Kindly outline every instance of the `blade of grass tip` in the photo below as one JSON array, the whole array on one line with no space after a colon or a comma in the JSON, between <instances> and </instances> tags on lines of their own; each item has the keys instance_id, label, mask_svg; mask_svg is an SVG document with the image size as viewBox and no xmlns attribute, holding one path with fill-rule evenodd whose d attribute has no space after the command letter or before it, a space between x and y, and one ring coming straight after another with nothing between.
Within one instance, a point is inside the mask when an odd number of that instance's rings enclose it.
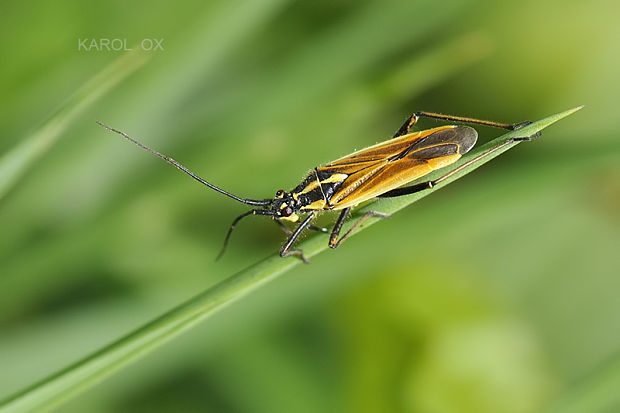
<instances>
[{"instance_id":1,"label":"blade of grass tip","mask_svg":"<svg viewBox=\"0 0 620 413\"><path fill-rule=\"evenodd\" d=\"M149 55L137 49L122 56L90 79L82 86L40 127L31 135L0 157L0 201L4 198L10 190L36 161L41 156L46 152L67 129L75 118L81 114L91 105L120 82L134 72L148 60Z\"/></svg>"},{"instance_id":2,"label":"blade of grass tip","mask_svg":"<svg viewBox=\"0 0 620 413\"><path fill-rule=\"evenodd\" d=\"M618 390L620 387L620 357L616 356L613 360L607 361L601 365L599 369L580 383L574 386L569 388L549 410L551 413L589 413L617 411L620 406L620 393Z\"/></svg>"},{"instance_id":3,"label":"blade of grass tip","mask_svg":"<svg viewBox=\"0 0 620 413\"><path fill-rule=\"evenodd\" d=\"M214 313L255 290L264 284L271 281L300 263L299 259L283 259L276 254L253 265L205 291L144 326L108 346L46 379L0 402L0 408L9 411L28 411L41 408L51 408L92 386L117 370L129 364ZM374 202L360 210L357 214L362 214L370 209L386 213L393 213L463 176L516 144L514 143L505 147L500 151L471 165L435 187L418 193L394 199L384 199ZM580 107L548 117L531 124L517 131L511 132L484 145L463 157L462 162L467 162L487 149L516 136L530 136L580 109ZM326 234L315 234L298 245L309 257L313 256L327 248ZM360 230L373 222L369 220Z\"/></svg>"}]
</instances>

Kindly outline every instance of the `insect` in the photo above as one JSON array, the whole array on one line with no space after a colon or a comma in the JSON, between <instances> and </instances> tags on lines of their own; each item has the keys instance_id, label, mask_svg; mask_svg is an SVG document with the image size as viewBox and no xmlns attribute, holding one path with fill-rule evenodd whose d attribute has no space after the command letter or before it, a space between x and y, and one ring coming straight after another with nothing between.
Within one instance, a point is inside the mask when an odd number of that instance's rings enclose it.
<instances>
[{"instance_id":1,"label":"insect","mask_svg":"<svg viewBox=\"0 0 620 413\"><path fill-rule=\"evenodd\" d=\"M475 145L478 135L473 127L458 125L448 125L415 132L409 132L421 116L460 123L478 124L510 130L516 130L532 122L528 121L514 124L508 124L471 118L422 111L413 113L389 140L352 153L327 164L314 168L300 184L291 191L278 190L273 199L255 200L236 196L206 181L170 157L150 148L123 132L97 121L99 125L122 136L133 143L167 162L206 186L252 208L234 219L228 230L218 259L222 256L228 244L232 232L242 218L252 215L270 216L289 236L280 252L280 257L297 256L307 263L308 259L301 250L291 248L304 229L327 232L326 228L320 228L310 225L319 211L341 210L329 237L329 247L336 248L370 217L389 218L386 214L370 211L363 216L341 237L340 232L352 208L365 201L379 197L385 198L402 196L429 189L472 164L505 146L517 141L531 140L539 137L540 133L526 137L516 137L487 150L469 161L451 170L439 178L410 186L405 185L436 170L451 165ZM281 221L296 222L301 221L292 232Z\"/></svg>"}]
</instances>

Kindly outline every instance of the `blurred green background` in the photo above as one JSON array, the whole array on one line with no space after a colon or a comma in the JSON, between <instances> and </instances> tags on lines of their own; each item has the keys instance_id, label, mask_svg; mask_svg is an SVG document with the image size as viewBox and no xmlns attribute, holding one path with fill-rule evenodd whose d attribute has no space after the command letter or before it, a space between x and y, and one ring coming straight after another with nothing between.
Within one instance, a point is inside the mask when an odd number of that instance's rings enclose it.
<instances>
[{"instance_id":1,"label":"blurred green background","mask_svg":"<svg viewBox=\"0 0 620 413\"><path fill-rule=\"evenodd\" d=\"M391 136L411 111L426 110L511 122L538 119L584 103L587 108L544 131L541 140L521 145L468 176L355 237L336 251L327 251L207 321L61 407L58 411L363 412L458 412L619 411L620 361L620 143L617 130L620 59L619 3L615 1L338 1L236 0L163 2L32 1L0 4L0 110L2 130L0 180L8 181L12 159L22 168L0 194L0 399L104 346L202 290L279 249L284 235L267 219L248 220L238 227L224 259L214 262L229 222L245 208L205 188L94 124L97 119L121 129L168 154L221 187L250 198L271 197L277 188L292 189L310 168ZM143 39L163 39L163 49L146 53L78 49L80 39L126 39L127 46L138 50ZM503 132L479 127L482 143ZM100 91L119 72L129 77ZM420 127L436 126L435 121L420 121Z\"/></svg>"}]
</instances>

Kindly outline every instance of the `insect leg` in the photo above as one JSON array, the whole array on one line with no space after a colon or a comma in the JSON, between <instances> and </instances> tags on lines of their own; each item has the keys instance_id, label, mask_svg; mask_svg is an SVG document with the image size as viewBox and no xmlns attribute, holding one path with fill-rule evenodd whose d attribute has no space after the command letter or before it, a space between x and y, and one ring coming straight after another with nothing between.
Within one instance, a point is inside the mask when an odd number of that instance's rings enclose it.
<instances>
[{"instance_id":1,"label":"insect leg","mask_svg":"<svg viewBox=\"0 0 620 413\"><path fill-rule=\"evenodd\" d=\"M289 236L293 233L292 232L288 227L279 220L276 219L275 221L282 230L284 232ZM328 232L328 229L323 227L318 227L313 225L309 225L308 228L311 230L324 233Z\"/></svg>"},{"instance_id":2,"label":"insect leg","mask_svg":"<svg viewBox=\"0 0 620 413\"><path fill-rule=\"evenodd\" d=\"M351 210L351 206L347 208L343 209L341 213L335 223L331 233L329 241L329 245L335 244L335 242L341 230L343 225Z\"/></svg>"},{"instance_id":3,"label":"insect leg","mask_svg":"<svg viewBox=\"0 0 620 413\"><path fill-rule=\"evenodd\" d=\"M415 113L408 118L392 137L393 138L408 134L412 126L417 122L418 117L419 116Z\"/></svg>"},{"instance_id":4,"label":"insect leg","mask_svg":"<svg viewBox=\"0 0 620 413\"><path fill-rule=\"evenodd\" d=\"M466 162L442 176L434 180L424 182L411 186L394 189L378 196L383 198L396 197L415 193L423 190L432 188L438 184L461 171L481 159L499 150L502 148L515 142L532 140L537 138L541 135L538 133L528 137L518 137L512 138L486 151Z\"/></svg>"},{"instance_id":5,"label":"insect leg","mask_svg":"<svg viewBox=\"0 0 620 413\"><path fill-rule=\"evenodd\" d=\"M274 219L275 222L280 228L283 232L290 236L292 233L292 231L284 224L279 220L278 219Z\"/></svg>"},{"instance_id":6,"label":"insect leg","mask_svg":"<svg viewBox=\"0 0 620 413\"><path fill-rule=\"evenodd\" d=\"M303 230L307 228L312 220L315 216L315 212L311 212L308 216L295 230L288 239L283 247L280 252L280 257L286 257L292 255L298 255L305 263L309 263L309 260L306 258L301 250L292 250L290 249L293 244L297 239Z\"/></svg>"},{"instance_id":7,"label":"insect leg","mask_svg":"<svg viewBox=\"0 0 620 413\"><path fill-rule=\"evenodd\" d=\"M318 232L327 233L328 231L328 229L324 227L319 227L312 225L311 224L308 228L311 230Z\"/></svg>"},{"instance_id":8,"label":"insect leg","mask_svg":"<svg viewBox=\"0 0 620 413\"><path fill-rule=\"evenodd\" d=\"M341 214L338 219L331 234L329 244L330 248L336 248L350 236L367 220L372 217L386 218L390 218L391 215L373 211L366 212L366 214L359 219L348 231L337 240L336 239L339 234L343 224L346 218L349 214L351 208L346 208Z\"/></svg>"},{"instance_id":9,"label":"insect leg","mask_svg":"<svg viewBox=\"0 0 620 413\"><path fill-rule=\"evenodd\" d=\"M438 119L448 121L453 121L463 123L477 124L510 130L516 130L531 123L530 121L513 124L502 123L498 122L466 117L442 114L424 111L420 111L412 114L394 136L397 137L409 133L410 128L415 125L420 117L424 117Z\"/></svg>"}]
</instances>

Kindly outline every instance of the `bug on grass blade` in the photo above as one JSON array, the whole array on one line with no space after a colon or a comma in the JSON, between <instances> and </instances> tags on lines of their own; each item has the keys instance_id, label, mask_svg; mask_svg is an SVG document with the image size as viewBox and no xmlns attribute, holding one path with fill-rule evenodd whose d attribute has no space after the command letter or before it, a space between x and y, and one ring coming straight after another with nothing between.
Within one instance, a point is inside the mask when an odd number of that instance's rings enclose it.
<instances>
[{"instance_id":1,"label":"bug on grass blade","mask_svg":"<svg viewBox=\"0 0 620 413\"><path fill-rule=\"evenodd\" d=\"M290 236L279 252L281 257L297 255L305 262L309 262L301 250L291 248L305 228L327 233L326 229L310 225L319 211L342 210L330 234L329 246L335 249L365 221L372 216L386 218L390 216L377 212L367 212L344 234L340 236L341 229L352 208L365 201L378 197L396 197L415 193L432 187L472 164L505 146L517 141L530 140L539 137L540 133L527 137L515 137L484 152L467 162L449 171L441 177L411 186L407 184L436 170L451 165L474 146L478 136L476 130L469 126L449 125L410 133L410 129L422 117L465 123L485 125L515 131L531 122L508 124L471 118L427 112L416 112L409 117L391 139L348 155L322 166L314 168L300 184L290 192L281 189L276 192L273 199L257 200L238 197L206 181L173 159L146 146L123 132L98 122L103 127L122 136L142 148L169 163L204 185L252 208L234 219L227 233L218 260L225 250L232 232L239 221L246 216L259 215L271 217ZM290 231L281 221L298 222L304 216L294 231Z\"/></svg>"}]
</instances>

